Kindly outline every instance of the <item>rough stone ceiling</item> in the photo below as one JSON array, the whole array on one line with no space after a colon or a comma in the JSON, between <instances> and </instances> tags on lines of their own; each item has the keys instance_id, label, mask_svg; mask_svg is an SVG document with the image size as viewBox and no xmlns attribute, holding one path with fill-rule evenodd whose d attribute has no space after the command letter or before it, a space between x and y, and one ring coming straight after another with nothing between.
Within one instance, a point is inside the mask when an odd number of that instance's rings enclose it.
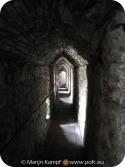
<instances>
[{"instance_id":1,"label":"rough stone ceiling","mask_svg":"<svg viewBox=\"0 0 125 167\"><path fill-rule=\"evenodd\" d=\"M45 49L54 46L50 46L54 39L58 38L68 40L72 42L76 47L83 49L83 41L85 41L84 53L87 53L89 49L90 54L97 49L98 42L100 41L101 35L103 30L102 27L107 20L107 16L110 17L110 11L117 8L116 3L111 0L77 0L79 1L73 0L68 1L66 0L12 0L3 6L0 15L0 60L11 60L17 61L26 60L30 60L34 61L37 60L41 61L42 57L45 57L48 59L48 55L46 53L42 56ZM94 41L96 37L96 42ZM90 49L90 45L92 46Z\"/></svg>"}]
</instances>

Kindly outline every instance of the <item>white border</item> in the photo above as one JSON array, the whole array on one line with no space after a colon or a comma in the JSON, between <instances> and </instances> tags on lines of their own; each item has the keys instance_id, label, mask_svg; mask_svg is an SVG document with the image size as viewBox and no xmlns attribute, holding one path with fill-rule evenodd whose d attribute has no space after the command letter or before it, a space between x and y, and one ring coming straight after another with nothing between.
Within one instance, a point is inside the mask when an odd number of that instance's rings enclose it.
<instances>
[{"instance_id":1,"label":"white border","mask_svg":"<svg viewBox=\"0 0 125 167\"><path fill-rule=\"evenodd\" d=\"M0 12L1 10L1 9L5 3L11 1L9 0L0 0Z\"/></svg>"},{"instance_id":2,"label":"white border","mask_svg":"<svg viewBox=\"0 0 125 167\"><path fill-rule=\"evenodd\" d=\"M125 11L125 0L113 0L115 1L121 4L121 5L124 9Z\"/></svg>"},{"instance_id":3,"label":"white border","mask_svg":"<svg viewBox=\"0 0 125 167\"><path fill-rule=\"evenodd\" d=\"M7 165L3 162L3 161L0 155L0 167L12 167Z\"/></svg>"}]
</instances>

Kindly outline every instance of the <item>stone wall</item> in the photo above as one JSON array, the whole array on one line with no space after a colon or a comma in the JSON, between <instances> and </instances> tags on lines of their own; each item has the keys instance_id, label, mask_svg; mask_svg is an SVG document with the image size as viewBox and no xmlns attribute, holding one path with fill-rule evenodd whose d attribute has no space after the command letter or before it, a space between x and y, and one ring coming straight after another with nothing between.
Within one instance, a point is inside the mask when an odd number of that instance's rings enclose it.
<instances>
[{"instance_id":1,"label":"stone wall","mask_svg":"<svg viewBox=\"0 0 125 167\"><path fill-rule=\"evenodd\" d=\"M98 61L90 64L88 64L87 69L88 88L87 99L87 108L86 119L85 136L85 159L90 159L88 160L96 159L100 160L97 154L97 150L99 149L97 144L99 132L98 129L100 126L100 116L101 112L102 94L102 68L99 62Z\"/></svg>"},{"instance_id":2,"label":"stone wall","mask_svg":"<svg viewBox=\"0 0 125 167\"><path fill-rule=\"evenodd\" d=\"M101 159L105 160L105 166L107 167L116 166L122 161L125 154L125 99L125 33L124 28L121 24L125 23L125 18L124 14L119 12L114 17L114 22L113 20L114 25L113 27L111 26L109 30L108 30L103 42L102 58L103 62L103 73L102 94L102 100L100 116L100 120L98 132L98 139L97 150L98 158Z\"/></svg>"},{"instance_id":3,"label":"stone wall","mask_svg":"<svg viewBox=\"0 0 125 167\"><path fill-rule=\"evenodd\" d=\"M119 163L123 157L125 151L124 147L125 135L124 113L125 81L124 75L125 53L125 49L124 45L125 41L124 28L125 22L123 13L120 13L121 9L116 2L104 0L95 1L89 0L84 1L80 0L65 1L65 0L58 1L42 0L37 1L31 0L16 0L7 3L1 10L0 21L0 96L0 137L0 146L5 144L20 126L25 118L30 115L33 110L39 103L41 98L48 94L49 89L48 80L48 71L34 62L43 62L48 65L55 59L55 52L62 47L65 48L69 47L74 49L87 60L89 64L87 69L88 87L88 95L85 144L85 154L91 159L105 160L106 167L111 167L117 163ZM46 128L48 124L45 120L46 105L44 104L41 108L15 139L9 146L7 151L4 154L4 159L18 159L32 156L32 155L37 153L42 154L42 149L38 151L43 142L46 135ZM74 57L78 60L78 56L73 53ZM23 61L31 62L33 63L20 63ZM113 16L118 12L120 14L115 17ZM9 158L11 154L16 156ZM101 42L102 46L99 48Z\"/></svg>"},{"instance_id":4,"label":"stone wall","mask_svg":"<svg viewBox=\"0 0 125 167\"><path fill-rule=\"evenodd\" d=\"M94 61L88 65L88 96L87 119L86 129L85 148L85 152L88 159L95 159L105 161L104 167L110 167L118 165L122 160L124 156L125 152L125 125L124 121L125 99L125 58L125 33L124 29L125 17L123 12L116 11L116 13L110 22L103 37L100 49L101 51L98 52L100 58Z\"/></svg>"},{"instance_id":5,"label":"stone wall","mask_svg":"<svg viewBox=\"0 0 125 167\"><path fill-rule=\"evenodd\" d=\"M2 153L3 158L5 161L10 163L10 161L20 163L19 160L23 158L26 159L33 156L37 156L40 154L42 155L44 141L47 133L47 129L49 124L49 121L45 119L47 109L49 109L45 101L35 112L36 107L37 108L41 102L43 97L45 97L49 92L49 71L47 66L42 66L38 64L29 63L25 63L1 62L0 65L0 123L0 147L4 146L10 139L16 133L16 135L13 139L4 149ZM31 114L35 111L34 116ZM22 128L22 124L26 123ZM26 121L29 116L30 118L25 122Z\"/></svg>"},{"instance_id":6,"label":"stone wall","mask_svg":"<svg viewBox=\"0 0 125 167\"><path fill-rule=\"evenodd\" d=\"M78 100L77 98L78 102L78 122L82 136L83 140L85 140L84 135L85 126L86 122L86 117L87 101L87 65L82 65L84 66L79 66L78 69Z\"/></svg>"}]
</instances>

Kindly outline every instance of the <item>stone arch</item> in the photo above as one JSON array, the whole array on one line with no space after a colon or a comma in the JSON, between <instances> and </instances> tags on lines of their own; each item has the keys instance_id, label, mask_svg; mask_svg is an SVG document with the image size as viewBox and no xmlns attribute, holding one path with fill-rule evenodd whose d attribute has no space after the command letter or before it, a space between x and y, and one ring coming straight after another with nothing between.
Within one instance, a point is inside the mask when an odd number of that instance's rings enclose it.
<instances>
[{"instance_id":1,"label":"stone arch","mask_svg":"<svg viewBox=\"0 0 125 167\"><path fill-rule=\"evenodd\" d=\"M1 68L4 68L7 83L3 83L7 85L14 82L14 78L13 71L19 71L16 74L19 78L12 87L11 86L7 93L8 96L6 100L12 109L14 105L17 111L20 106L16 106L12 100L14 96L10 99L9 94L15 91L17 98L23 91L19 89L23 85L27 84L25 81L23 84L23 76L29 76L28 80L34 81L37 77L37 73L33 78L30 74L36 65L39 69L43 69L39 73L44 69L41 66L49 65L54 59L53 55L62 47L73 56L72 52L75 48L77 53L85 58L88 63L88 84L90 92L88 92L88 109L87 119L88 127L86 130L87 141L85 146L89 156L92 153L91 157L98 158L101 150L101 158L106 160L108 164L112 164L112 159L114 159L114 163L117 156L117 162L124 153L120 145L116 145L120 153L118 157L116 149L112 154L109 147L112 143L112 139L102 141L100 136L110 136L109 127L106 127L106 134L104 130L105 120L103 120L105 113L100 113L103 111L101 105L104 101L103 96L102 82L105 86L105 82L103 83L103 77L105 65L104 61L105 57L102 57L102 47L100 44L103 40L105 35L115 28L120 28L119 31L124 30L124 19L120 20L125 17L117 3L110 1L88 1L90 0L82 1L72 1L70 2L61 0L61 2L45 0L33 1L35 0L14 0L7 3L2 9L0 15L0 52ZM121 16L116 18L113 22L116 25L108 23L112 20L114 13L122 13ZM26 73L22 74L22 79L20 76L25 62ZM1 111L7 111L6 107L2 107ZM15 85L21 82L18 88L19 93ZM118 107L123 107L124 101L119 101L123 104ZM115 135L120 137L116 129ZM30 141L25 143L31 143L31 147L35 148ZM76 67L78 65L77 59L75 60ZM107 54L105 59L109 62ZM36 94L39 94L39 89L37 89ZM107 158L109 152L110 156L110 161L108 157ZM98 127L100 127L100 131L97 132ZM13 133L10 129L8 133ZM123 46L120 50L124 51ZM117 21L120 18L119 25ZM29 108L33 107L31 103ZM114 126L113 129L119 128ZM13 114L17 116L15 111ZM1 115L1 119L5 118ZM118 143L115 139L114 143ZM113 57L108 56L113 60ZM37 131L33 130L34 134ZM102 123L99 122L101 118ZM120 80L121 83L125 82ZM9 74L6 74L8 70ZM122 134L122 139L123 138L123 131ZM110 94L111 98L112 94Z\"/></svg>"}]
</instances>

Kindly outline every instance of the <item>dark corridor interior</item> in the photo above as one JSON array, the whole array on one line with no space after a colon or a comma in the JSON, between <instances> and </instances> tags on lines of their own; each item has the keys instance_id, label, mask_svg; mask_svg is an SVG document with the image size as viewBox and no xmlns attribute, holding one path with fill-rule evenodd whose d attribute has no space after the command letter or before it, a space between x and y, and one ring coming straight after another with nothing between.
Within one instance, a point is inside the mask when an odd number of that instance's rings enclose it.
<instances>
[{"instance_id":1,"label":"dark corridor interior","mask_svg":"<svg viewBox=\"0 0 125 167\"><path fill-rule=\"evenodd\" d=\"M76 78L74 74L76 63L73 59L69 60L70 55L66 55L66 53L60 53L52 64L52 69L49 71L53 71L52 74L52 78L53 84L51 83L53 87L52 88L53 92L52 96L52 100L50 102L52 107L52 111L50 111L50 121L51 119L50 125L45 143L44 158L45 159L56 160L61 159L78 160L83 159L83 139L78 122L78 106L75 106L79 103L78 92L79 87L78 86L78 82L75 80ZM81 63L85 63L83 59ZM77 70L80 69L78 65ZM85 112L84 116L85 114L86 116L86 111L82 110ZM83 88L86 86L85 84Z\"/></svg>"},{"instance_id":2,"label":"dark corridor interior","mask_svg":"<svg viewBox=\"0 0 125 167\"><path fill-rule=\"evenodd\" d=\"M0 155L4 162L13 167L22 167L21 160L30 160L57 159L87 160L97 160L105 162L103 167L110 167L115 166L121 162L125 153L125 12L120 4L112 0L10 0L1 8L0 15ZM95 167L101 167L96 164ZM28 164L25 166L33 166Z\"/></svg>"}]
</instances>

